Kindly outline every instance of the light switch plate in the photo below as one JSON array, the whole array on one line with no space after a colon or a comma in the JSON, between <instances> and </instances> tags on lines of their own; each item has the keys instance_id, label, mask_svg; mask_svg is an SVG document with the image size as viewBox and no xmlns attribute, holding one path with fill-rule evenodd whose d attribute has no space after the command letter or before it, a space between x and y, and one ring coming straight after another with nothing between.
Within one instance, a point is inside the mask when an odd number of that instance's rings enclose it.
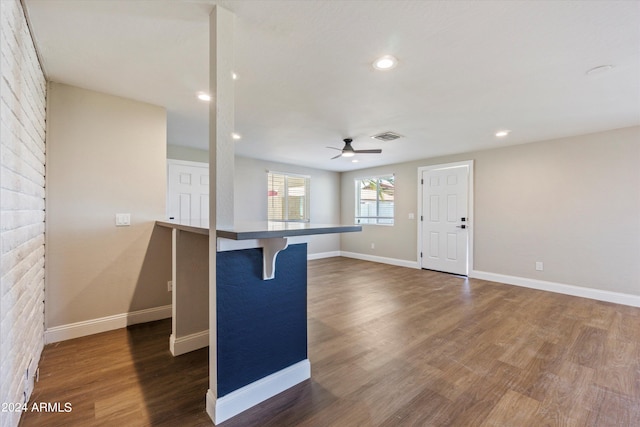
<instances>
[{"instance_id":1,"label":"light switch plate","mask_svg":"<svg viewBox=\"0 0 640 427\"><path fill-rule=\"evenodd\" d=\"M115 220L115 225L118 226L130 226L130 217L131 217L130 213L116 213Z\"/></svg>"}]
</instances>

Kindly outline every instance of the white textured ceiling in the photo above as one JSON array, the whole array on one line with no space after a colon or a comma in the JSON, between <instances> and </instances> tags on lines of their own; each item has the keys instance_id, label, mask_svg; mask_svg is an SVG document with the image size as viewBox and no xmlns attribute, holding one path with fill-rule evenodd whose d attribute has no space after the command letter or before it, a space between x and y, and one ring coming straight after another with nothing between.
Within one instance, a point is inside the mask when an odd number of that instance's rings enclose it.
<instances>
[{"instance_id":1,"label":"white textured ceiling","mask_svg":"<svg viewBox=\"0 0 640 427\"><path fill-rule=\"evenodd\" d=\"M216 3L236 14L236 129L243 137L235 147L239 155L338 171L343 171L448 154L594 132L640 124L640 1L414 1L302 0L296 1L24 0L48 79L164 106L168 112L168 143L206 149L208 145L208 106L195 98L195 93L208 88L208 15ZM344 137L353 137L355 149L383 148L383 153L358 155L359 163L343 158L328 160L336 153L325 146L341 147ZM371 62L382 54L392 54L400 60L394 71L374 71ZM394 131L406 137L392 142L374 141L369 136L382 131ZM585 71L603 64L614 64L612 71L588 76ZM493 135L501 127L513 130L507 139L498 139Z\"/></svg>"}]
</instances>

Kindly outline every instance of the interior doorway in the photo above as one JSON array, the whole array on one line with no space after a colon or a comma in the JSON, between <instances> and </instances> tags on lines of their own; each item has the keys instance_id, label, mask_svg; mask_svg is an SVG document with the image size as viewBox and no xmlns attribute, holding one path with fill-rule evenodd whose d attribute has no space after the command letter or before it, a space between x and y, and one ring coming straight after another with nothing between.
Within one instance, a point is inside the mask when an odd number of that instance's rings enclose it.
<instances>
[{"instance_id":1,"label":"interior doorway","mask_svg":"<svg viewBox=\"0 0 640 427\"><path fill-rule=\"evenodd\" d=\"M418 241L418 260L421 268L468 276L472 265L473 219L473 161L459 162L422 167L418 169L420 222Z\"/></svg>"},{"instance_id":2,"label":"interior doorway","mask_svg":"<svg viewBox=\"0 0 640 427\"><path fill-rule=\"evenodd\" d=\"M205 163L194 162L169 159L167 162L168 167L167 176L167 218L178 221L196 220L200 220L204 223L208 223L209 217L209 165Z\"/></svg>"}]
</instances>

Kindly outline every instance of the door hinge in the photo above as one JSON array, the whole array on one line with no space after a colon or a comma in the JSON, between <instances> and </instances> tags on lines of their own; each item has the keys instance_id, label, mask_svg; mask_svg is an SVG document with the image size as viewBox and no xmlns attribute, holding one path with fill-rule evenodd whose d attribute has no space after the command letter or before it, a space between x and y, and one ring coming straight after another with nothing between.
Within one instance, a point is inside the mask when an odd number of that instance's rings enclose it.
<instances>
[{"instance_id":1,"label":"door hinge","mask_svg":"<svg viewBox=\"0 0 640 427\"><path fill-rule=\"evenodd\" d=\"M423 221L423 217L422 214L420 217L420 221Z\"/></svg>"},{"instance_id":2,"label":"door hinge","mask_svg":"<svg viewBox=\"0 0 640 427\"><path fill-rule=\"evenodd\" d=\"M423 256L423 254L421 251L420 253L420 258L424 257Z\"/></svg>"},{"instance_id":3,"label":"door hinge","mask_svg":"<svg viewBox=\"0 0 640 427\"><path fill-rule=\"evenodd\" d=\"M421 179L421 183L423 186L424 182L424 179Z\"/></svg>"}]
</instances>

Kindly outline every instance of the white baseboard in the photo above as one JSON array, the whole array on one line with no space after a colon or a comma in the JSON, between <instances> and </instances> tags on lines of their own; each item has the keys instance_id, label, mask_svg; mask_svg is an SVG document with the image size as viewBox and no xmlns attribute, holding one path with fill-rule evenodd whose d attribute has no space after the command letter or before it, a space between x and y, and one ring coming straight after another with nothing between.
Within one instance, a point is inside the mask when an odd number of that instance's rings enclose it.
<instances>
[{"instance_id":1,"label":"white baseboard","mask_svg":"<svg viewBox=\"0 0 640 427\"><path fill-rule=\"evenodd\" d=\"M90 335L117 329L123 328L130 325L164 319L171 318L172 314L171 305L158 307L93 319L54 327L46 329L44 334L45 344L57 342Z\"/></svg>"},{"instance_id":2,"label":"white baseboard","mask_svg":"<svg viewBox=\"0 0 640 427\"><path fill-rule=\"evenodd\" d=\"M339 251L330 251L332 252L328 252L309 254L307 256L307 260L314 260L326 258L337 257L341 256L341 252Z\"/></svg>"},{"instance_id":3,"label":"white baseboard","mask_svg":"<svg viewBox=\"0 0 640 427\"><path fill-rule=\"evenodd\" d=\"M207 412L216 425L276 395L305 380L311 377L310 361L306 359L232 392L220 398L216 398L210 389L206 396L206 408Z\"/></svg>"},{"instance_id":4,"label":"white baseboard","mask_svg":"<svg viewBox=\"0 0 640 427\"><path fill-rule=\"evenodd\" d=\"M177 338L176 339L172 333L170 337L170 350L173 356L177 356L202 348L209 346L209 329L203 331Z\"/></svg>"},{"instance_id":5,"label":"white baseboard","mask_svg":"<svg viewBox=\"0 0 640 427\"><path fill-rule=\"evenodd\" d=\"M374 262L387 264L404 267L418 269L420 268L418 261L411 261L399 259L383 257L379 256L357 253L342 251L340 253L341 256L351 258Z\"/></svg>"},{"instance_id":6,"label":"white baseboard","mask_svg":"<svg viewBox=\"0 0 640 427\"><path fill-rule=\"evenodd\" d=\"M578 286L527 278L499 274L473 270L469 277L490 281L524 287L586 298L636 307L640 307L640 296Z\"/></svg>"}]
</instances>

